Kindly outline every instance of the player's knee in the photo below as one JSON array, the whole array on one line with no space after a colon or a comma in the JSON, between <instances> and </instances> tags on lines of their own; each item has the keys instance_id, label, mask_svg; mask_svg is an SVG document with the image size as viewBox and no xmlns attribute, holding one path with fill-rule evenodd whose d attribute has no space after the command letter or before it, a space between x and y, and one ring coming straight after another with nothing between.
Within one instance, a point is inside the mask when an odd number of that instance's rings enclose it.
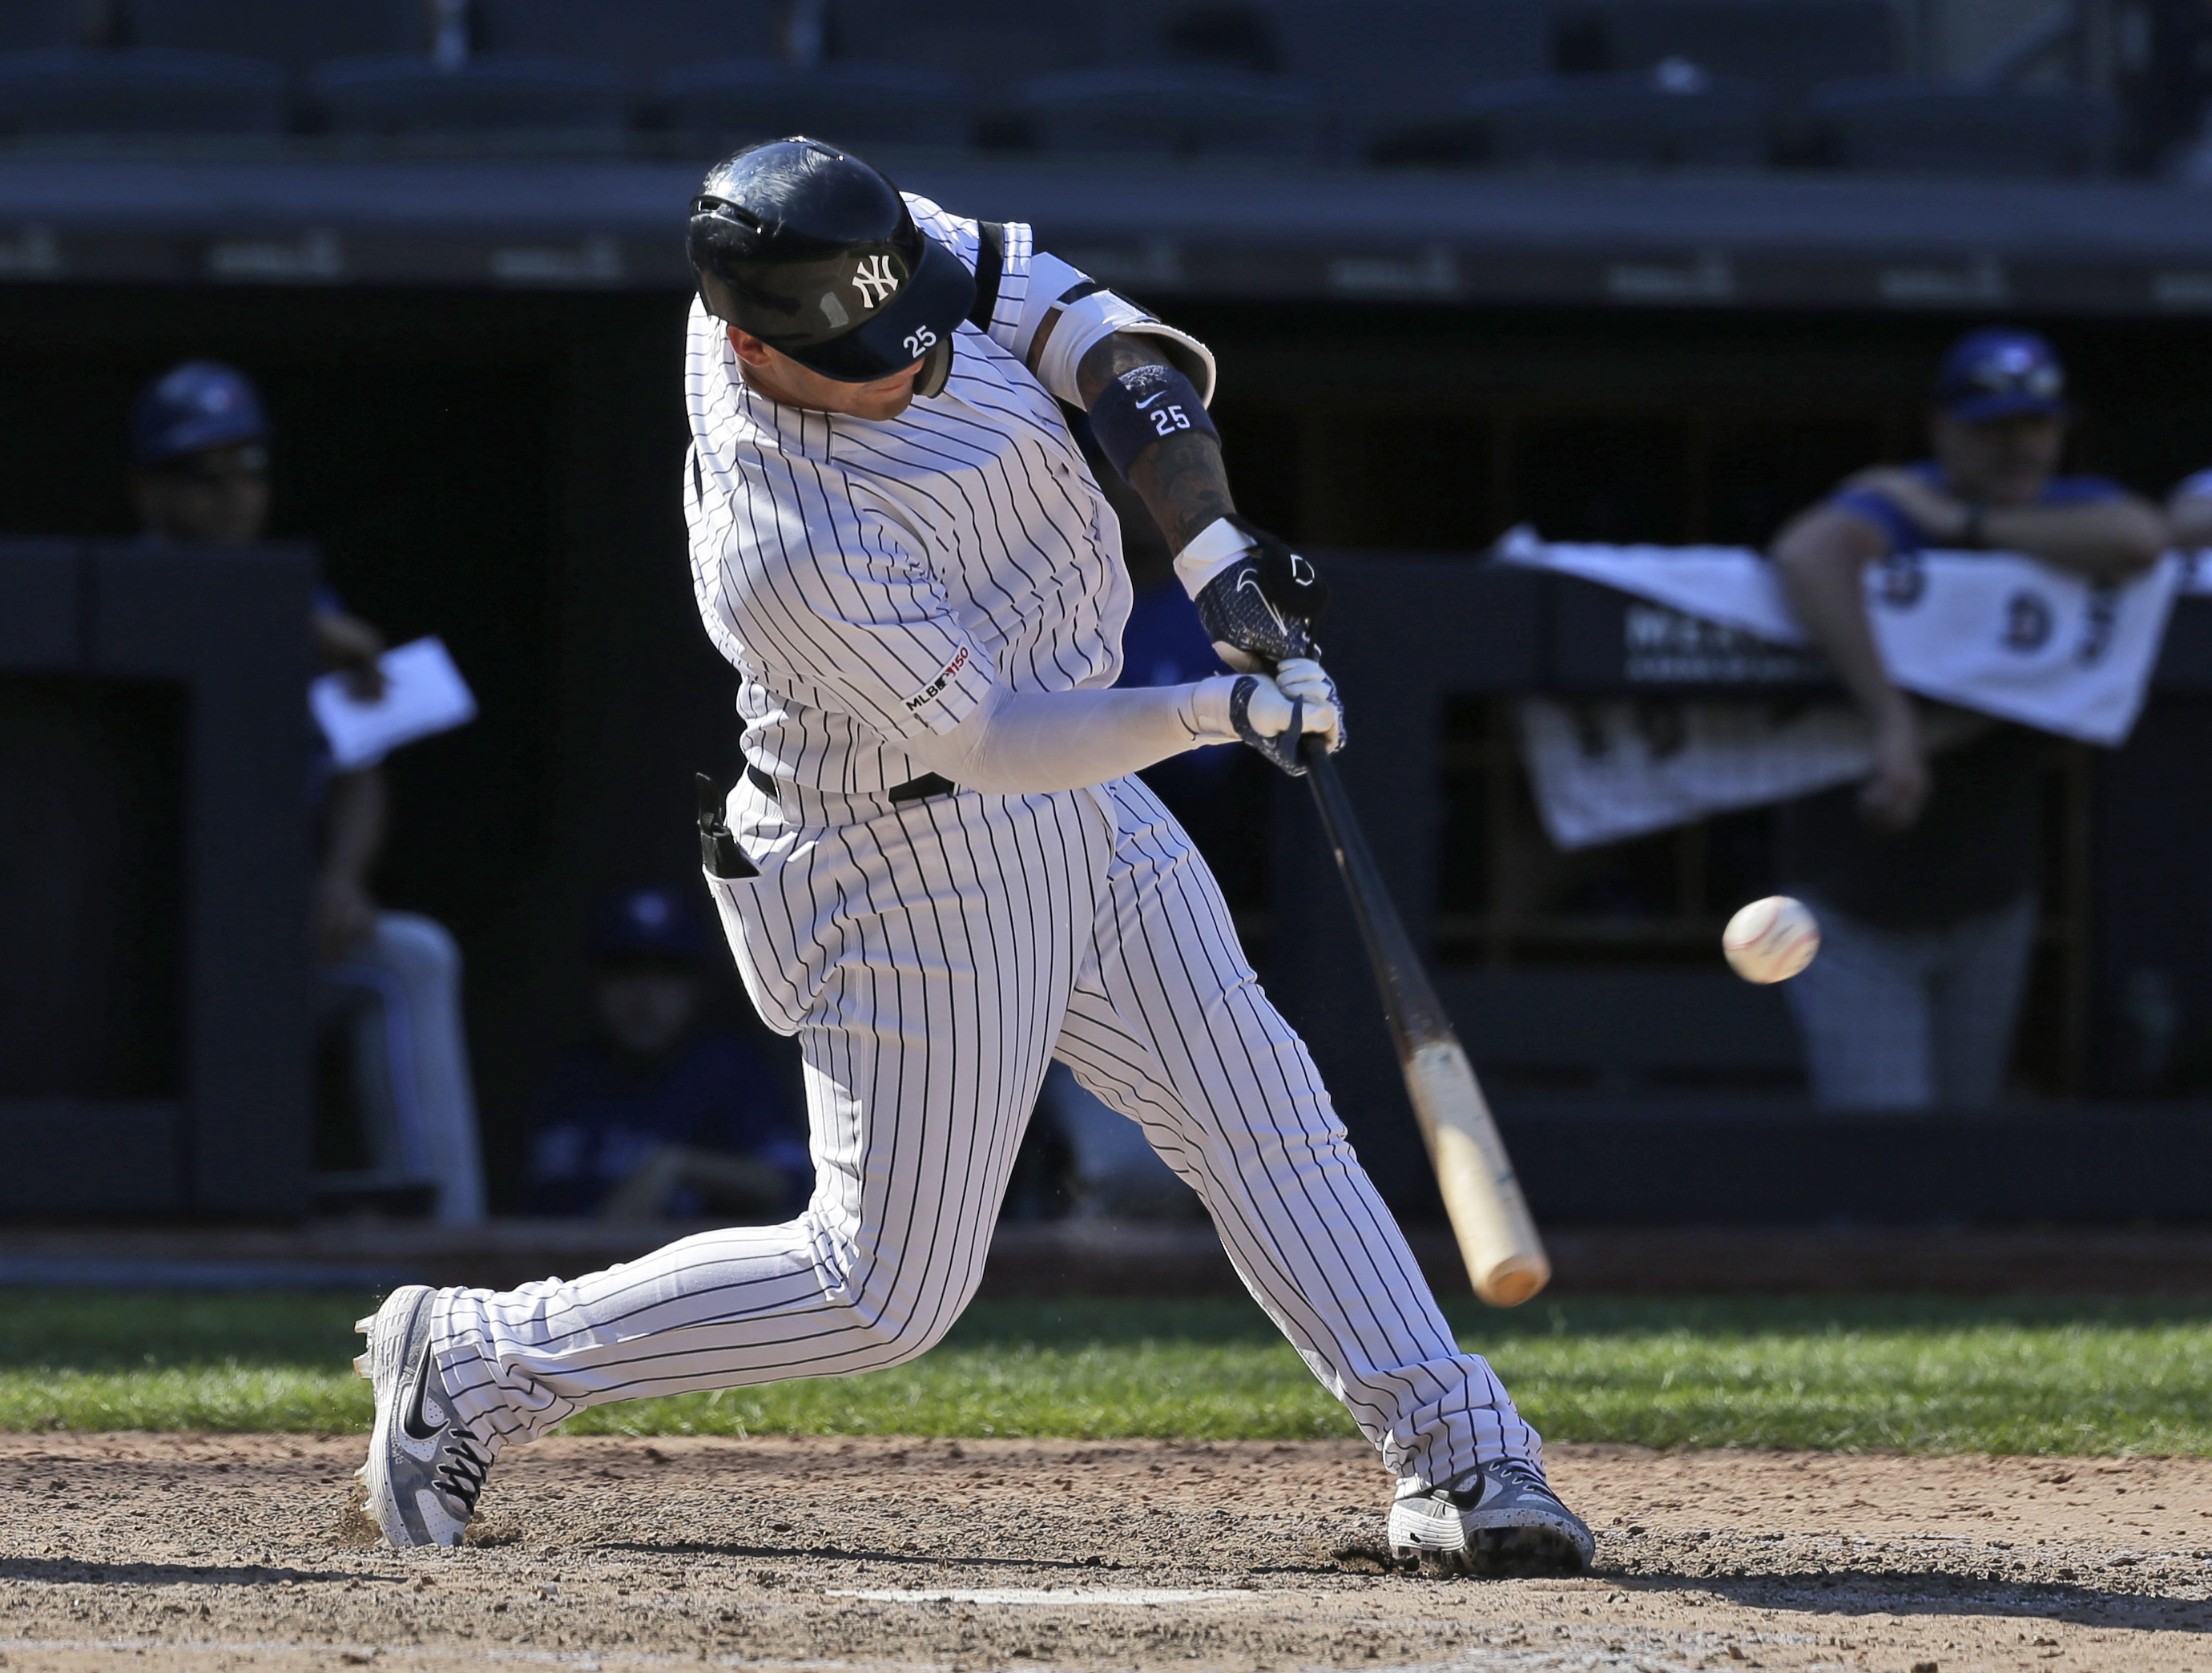
<instances>
[{"instance_id":1,"label":"player's knee","mask_svg":"<svg viewBox=\"0 0 2212 1673\"><path fill-rule=\"evenodd\" d=\"M837 1325L846 1341L863 1362L852 1369L880 1369L904 1363L924 1354L942 1339L974 1293L976 1281L950 1278L942 1273L902 1274L879 1256L865 1275L840 1262L841 1270L825 1274L827 1295L841 1316Z\"/></svg>"},{"instance_id":2,"label":"player's knee","mask_svg":"<svg viewBox=\"0 0 2212 1673\"><path fill-rule=\"evenodd\" d=\"M869 1369L883 1369L903 1364L920 1357L940 1341L960 1310L957 1303L931 1309L917 1304L917 1299L908 1295L890 1301L860 1295L848 1308L848 1329L860 1339L858 1344Z\"/></svg>"}]
</instances>

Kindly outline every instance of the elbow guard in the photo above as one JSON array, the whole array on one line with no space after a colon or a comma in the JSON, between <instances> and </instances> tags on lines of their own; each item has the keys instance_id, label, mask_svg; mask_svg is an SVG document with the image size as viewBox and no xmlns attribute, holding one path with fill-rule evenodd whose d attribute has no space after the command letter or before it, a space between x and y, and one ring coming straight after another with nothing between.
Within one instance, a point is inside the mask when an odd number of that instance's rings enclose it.
<instances>
[{"instance_id":1,"label":"elbow guard","mask_svg":"<svg viewBox=\"0 0 2212 1673\"><path fill-rule=\"evenodd\" d=\"M1056 258L1040 252L1031 258L1027 294L1012 346L1052 395L1070 405L1082 406L1075 371L1085 353L1104 338L1121 332L1160 338L1163 359L1190 379L1203 403L1210 403L1215 383L1215 361L1205 345ZM1051 329L1040 354L1034 346L1049 323Z\"/></svg>"}]
</instances>

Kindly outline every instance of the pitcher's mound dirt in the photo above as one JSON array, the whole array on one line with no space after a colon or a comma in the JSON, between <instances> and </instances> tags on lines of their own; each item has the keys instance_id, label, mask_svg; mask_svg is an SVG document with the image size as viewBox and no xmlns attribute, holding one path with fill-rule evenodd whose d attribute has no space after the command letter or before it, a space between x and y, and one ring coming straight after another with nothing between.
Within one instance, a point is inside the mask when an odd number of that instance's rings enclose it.
<instances>
[{"instance_id":1,"label":"pitcher's mound dirt","mask_svg":"<svg viewBox=\"0 0 2212 1673\"><path fill-rule=\"evenodd\" d=\"M2046 1670L2179 1673L2212 1666L2212 1459L1948 1459L1555 1448L1554 1481L1601 1533L1597 1573L1570 1581L1439 1581L1384 1572L1376 1560L1387 1481L1362 1446L806 1439L556 1439L509 1453L494 1474L474 1545L460 1551L388 1552L350 1506L359 1438L0 1435L0 1663L21 1670L532 1666L619 1669L713 1664L1277 1670L1407 1665L1489 1670Z\"/></svg>"}]
</instances>

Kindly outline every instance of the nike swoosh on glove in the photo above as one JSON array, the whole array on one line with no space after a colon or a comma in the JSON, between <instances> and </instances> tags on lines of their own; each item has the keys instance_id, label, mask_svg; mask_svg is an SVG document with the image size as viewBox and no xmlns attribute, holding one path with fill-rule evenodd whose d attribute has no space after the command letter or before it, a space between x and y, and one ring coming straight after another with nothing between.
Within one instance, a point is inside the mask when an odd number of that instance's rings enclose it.
<instances>
[{"instance_id":1,"label":"nike swoosh on glove","mask_svg":"<svg viewBox=\"0 0 2212 1673\"><path fill-rule=\"evenodd\" d=\"M1257 673L1239 677L1230 697L1230 718L1237 736L1291 776L1304 776L1308 769L1299 757L1299 745L1305 733L1318 733L1328 739L1331 751L1340 746L1340 718L1333 703L1311 703L1285 694L1273 678Z\"/></svg>"},{"instance_id":2,"label":"nike swoosh on glove","mask_svg":"<svg viewBox=\"0 0 2212 1673\"><path fill-rule=\"evenodd\" d=\"M1268 668L1283 660L1312 656L1311 629L1328 602L1328 587L1313 564L1280 539L1234 514L1218 519L1190 542L1176 557L1175 566L1216 652L1228 666L1246 672Z\"/></svg>"}]
</instances>

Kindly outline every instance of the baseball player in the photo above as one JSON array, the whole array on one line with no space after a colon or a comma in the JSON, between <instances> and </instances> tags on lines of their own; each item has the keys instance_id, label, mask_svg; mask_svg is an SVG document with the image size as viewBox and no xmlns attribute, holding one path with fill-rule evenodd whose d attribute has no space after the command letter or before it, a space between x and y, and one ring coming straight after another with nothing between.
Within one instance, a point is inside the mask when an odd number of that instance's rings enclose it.
<instances>
[{"instance_id":1,"label":"baseball player","mask_svg":"<svg viewBox=\"0 0 2212 1673\"><path fill-rule=\"evenodd\" d=\"M709 635L740 673L745 774L702 826L709 881L748 990L765 1020L803 1045L817 1189L796 1220L691 1236L626 1267L507 1291L405 1287L363 1323L377 1414L363 1480L381 1530L395 1545L459 1542L496 1454L586 1406L629 1398L869 1370L908 1361L940 1340L975 1289L1019 1139L1051 1059L1128 1119L1200 1196L1252 1293L1381 1452L1398 1482L1389 1524L1396 1553L1472 1573L1571 1573L1592 1559L1591 1534L1547 1487L1539 1441L1484 1360L1460 1351L1393 1220L1357 1162L1304 1048L1258 988L1211 875L1136 770L1197 745L1241 739L1294 771L1302 739L1342 739L1334 687L1304 648L1321 587L1310 565L1236 516L1207 406L1214 367L1203 346L1032 245L1028 228L955 218L830 145L796 138L747 148L714 168L692 205L689 247L698 277L684 374L694 441L683 472L696 594ZM1113 689L1129 599L1116 523L1064 420L1060 402L1086 410L1095 439L1165 530L1207 631L1237 672L1171 687Z\"/></svg>"}]
</instances>

